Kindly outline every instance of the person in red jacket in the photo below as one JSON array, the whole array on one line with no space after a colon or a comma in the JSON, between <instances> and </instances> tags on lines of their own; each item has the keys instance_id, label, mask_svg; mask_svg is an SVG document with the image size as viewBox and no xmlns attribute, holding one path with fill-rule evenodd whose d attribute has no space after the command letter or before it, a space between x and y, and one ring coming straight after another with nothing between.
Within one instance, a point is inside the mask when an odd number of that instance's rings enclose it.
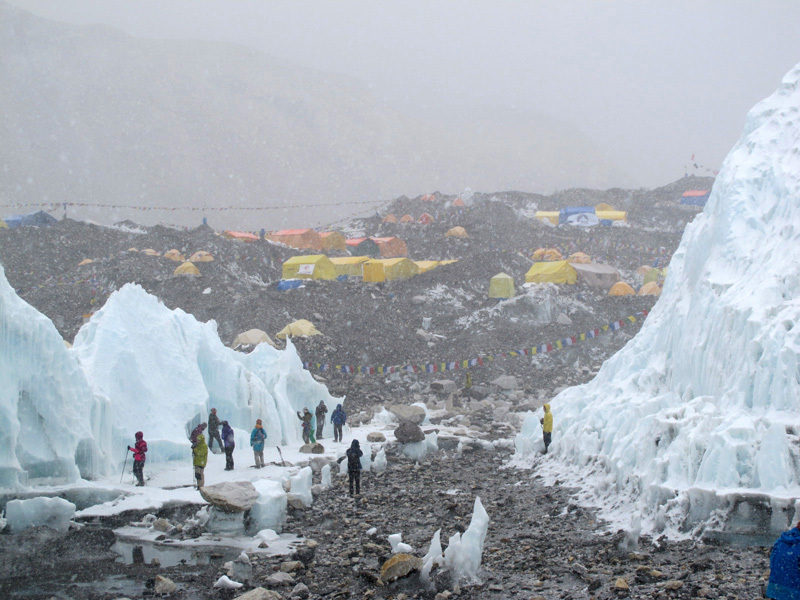
<instances>
[{"instance_id":1,"label":"person in red jacket","mask_svg":"<svg viewBox=\"0 0 800 600\"><path fill-rule=\"evenodd\" d=\"M143 432L140 431L135 433L136 442L134 447L128 446L128 450L134 452L133 456L134 460L133 467L133 472L137 480L136 486L144 486L143 470L146 458L147 444L143 438Z\"/></svg>"}]
</instances>

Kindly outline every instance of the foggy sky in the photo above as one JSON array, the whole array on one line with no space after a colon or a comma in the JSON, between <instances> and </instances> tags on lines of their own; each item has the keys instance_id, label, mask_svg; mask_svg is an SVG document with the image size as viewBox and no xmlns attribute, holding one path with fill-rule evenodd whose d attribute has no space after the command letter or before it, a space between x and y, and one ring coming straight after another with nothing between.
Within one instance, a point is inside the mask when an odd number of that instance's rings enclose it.
<instances>
[{"instance_id":1,"label":"foggy sky","mask_svg":"<svg viewBox=\"0 0 800 600\"><path fill-rule=\"evenodd\" d=\"M519 112L554 116L583 132L623 167L631 180L649 188L680 178L694 153L699 164L716 170L741 132L746 112L758 101L772 93L782 77L800 58L800 2L789 0L700 0L630 1L556 0L524 2L480 1L397 2L234 0L85 0L59 3L52 0L10 0L13 4L48 18L78 24L99 23L110 25L138 37L234 41L306 67L357 77L385 102L412 115L445 119L460 111L489 114L510 108Z\"/></svg>"}]
</instances>

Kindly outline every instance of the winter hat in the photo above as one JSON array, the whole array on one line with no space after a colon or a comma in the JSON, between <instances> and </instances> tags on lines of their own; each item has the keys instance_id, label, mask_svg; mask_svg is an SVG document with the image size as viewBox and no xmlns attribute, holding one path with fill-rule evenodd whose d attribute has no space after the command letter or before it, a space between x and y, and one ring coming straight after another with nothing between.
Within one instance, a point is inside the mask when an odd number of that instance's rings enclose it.
<instances>
[{"instance_id":1,"label":"winter hat","mask_svg":"<svg viewBox=\"0 0 800 600\"><path fill-rule=\"evenodd\" d=\"M341 409L342 408L342 404L337 404L337 409Z\"/></svg>"},{"instance_id":2,"label":"winter hat","mask_svg":"<svg viewBox=\"0 0 800 600\"><path fill-rule=\"evenodd\" d=\"M143 438L143 432L139 431L135 433L135 438L138 440Z\"/></svg>"},{"instance_id":3,"label":"winter hat","mask_svg":"<svg viewBox=\"0 0 800 600\"><path fill-rule=\"evenodd\" d=\"M217 411L217 409L215 408L211 408L211 412L214 413L218 412Z\"/></svg>"},{"instance_id":4,"label":"winter hat","mask_svg":"<svg viewBox=\"0 0 800 600\"><path fill-rule=\"evenodd\" d=\"M262 425L262 421L261 419L257 419L256 424L256 426L260 426Z\"/></svg>"},{"instance_id":5,"label":"winter hat","mask_svg":"<svg viewBox=\"0 0 800 600\"><path fill-rule=\"evenodd\" d=\"M306 407L303 408L304 412L309 412L309 409Z\"/></svg>"},{"instance_id":6,"label":"winter hat","mask_svg":"<svg viewBox=\"0 0 800 600\"><path fill-rule=\"evenodd\" d=\"M226 421L222 421L222 425L224 426L228 426L228 422Z\"/></svg>"},{"instance_id":7,"label":"winter hat","mask_svg":"<svg viewBox=\"0 0 800 600\"><path fill-rule=\"evenodd\" d=\"M208 423L204 422L200 424L200 427L204 429L207 428L207 424Z\"/></svg>"}]
</instances>

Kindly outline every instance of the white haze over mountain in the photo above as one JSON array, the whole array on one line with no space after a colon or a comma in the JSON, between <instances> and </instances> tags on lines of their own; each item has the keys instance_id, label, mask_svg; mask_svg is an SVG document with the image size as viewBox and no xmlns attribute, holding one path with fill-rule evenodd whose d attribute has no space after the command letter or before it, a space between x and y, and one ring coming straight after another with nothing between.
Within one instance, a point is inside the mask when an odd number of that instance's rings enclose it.
<instances>
[{"instance_id":1,"label":"white haze over mountain","mask_svg":"<svg viewBox=\"0 0 800 600\"><path fill-rule=\"evenodd\" d=\"M641 514L643 529L682 536L696 528L761 535L781 531L798 518L796 501L800 493L800 295L800 64L787 74L777 92L749 111L743 135L724 162L704 212L690 224L672 260L661 297L636 337L605 363L593 381L564 391L551 401L556 423L552 452L537 468L537 473L581 487L580 496L619 525L627 526L633 515ZM531 461L542 433L536 418L529 418L517 442L521 465Z\"/></svg>"},{"instance_id":2,"label":"white haze over mountain","mask_svg":"<svg viewBox=\"0 0 800 600\"><path fill-rule=\"evenodd\" d=\"M42 19L0 1L0 123L5 139L0 151L3 199L12 202L64 202L116 205L246 207L346 203L332 208L283 211L132 212L121 209L93 212L69 206L68 215L106 222L128 218L143 222L196 224L207 215L212 226L253 230L316 225L370 210L357 202L380 203L405 193L412 196L435 189L457 194L467 186L477 189L547 189L578 185L601 188L625 179L618 168L582 135L554 119L531 117L522 128L518 118L496 114L493 123L471 120L468 128L415 119L383 104L358 80L299 67L246 47L214 42L146 40L134 38L108 27L70 25Z\"/></svg>"}]
</instances>

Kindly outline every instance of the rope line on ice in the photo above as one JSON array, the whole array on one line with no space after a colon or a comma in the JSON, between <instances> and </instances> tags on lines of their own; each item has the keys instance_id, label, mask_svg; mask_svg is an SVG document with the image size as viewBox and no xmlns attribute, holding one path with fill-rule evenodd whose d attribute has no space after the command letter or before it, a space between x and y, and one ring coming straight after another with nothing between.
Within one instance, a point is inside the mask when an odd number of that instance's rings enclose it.
<instances>
[{"instance_id":1,"label":"rope line on ice","mask_svg":"<svg viewBox=\"0 0 800 600\"><path fill-rule=\"evenodd\" d=\"M422 364L410 364L391 366L363 366L343 365L310 361L303 361L303 367L308 370L316 369L322 372L331 372L352 374L381 375L399 372L422 373L433 373L460 370L483 366L487 363L499 358L529 356L557 351L600 336L601 334L618 331L624 327L626 323L633 323L644 320L649 312L645 310L580 334L559 339L554 342L492 354L482 354L477 357L458 361L440 362L430 362Z\"/></svg>"}]
</instances>

